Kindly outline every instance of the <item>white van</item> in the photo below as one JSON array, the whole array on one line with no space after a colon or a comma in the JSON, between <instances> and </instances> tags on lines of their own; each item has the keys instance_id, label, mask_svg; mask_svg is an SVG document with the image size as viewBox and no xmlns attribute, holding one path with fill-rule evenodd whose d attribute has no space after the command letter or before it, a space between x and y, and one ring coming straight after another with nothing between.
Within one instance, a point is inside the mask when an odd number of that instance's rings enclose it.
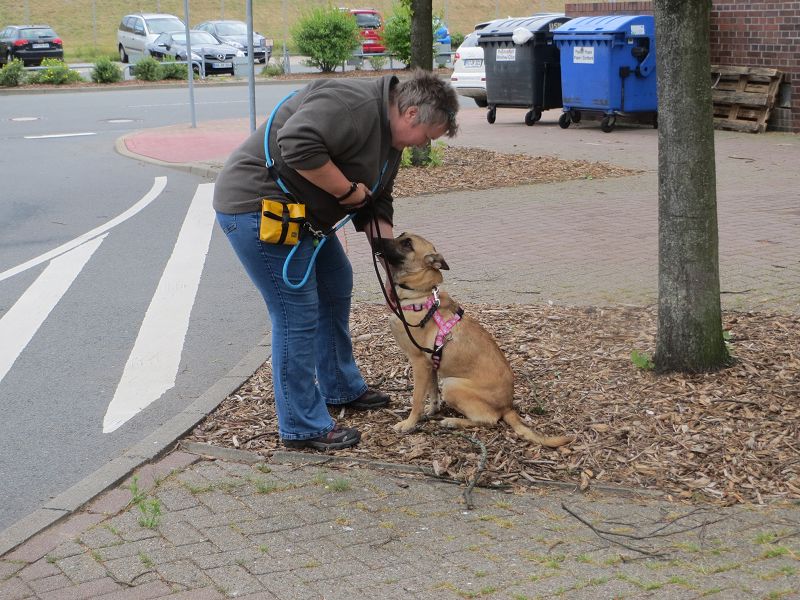
<instances>
[{"instance_id":1,"label":"white van","mask_svg":"<svg viewBox=\"0 0 800 600\"><path fill-rule=\"evenodd\" d=\"M120 59L123 63L128 63L130 59L136 60L147 55L147 44L155 40L162 32L185 31L185 25L181 19L174 15L153 13L141 13L137 14L126 15L122 20L117 31L118 50Z\"/></svg>"}]
</instances>

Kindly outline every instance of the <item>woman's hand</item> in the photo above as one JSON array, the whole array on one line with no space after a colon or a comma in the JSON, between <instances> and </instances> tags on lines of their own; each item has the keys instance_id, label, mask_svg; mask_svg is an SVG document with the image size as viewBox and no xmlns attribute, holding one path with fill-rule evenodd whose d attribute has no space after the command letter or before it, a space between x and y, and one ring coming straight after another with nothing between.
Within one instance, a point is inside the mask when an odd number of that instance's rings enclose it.
<instances>
[{"instance_id":1,"label":"woman's hand","mask_svg":"<svg viewBox=\"0 0 800 600\"><path fill-rule=\"evenodd\" d=\"M350 211L356 210L361 208L367 204L371 195L368 187L362 183L358 183L355 190L347 197L339 202L340 206L349 212Z\"/></svg>"}]
</instances>

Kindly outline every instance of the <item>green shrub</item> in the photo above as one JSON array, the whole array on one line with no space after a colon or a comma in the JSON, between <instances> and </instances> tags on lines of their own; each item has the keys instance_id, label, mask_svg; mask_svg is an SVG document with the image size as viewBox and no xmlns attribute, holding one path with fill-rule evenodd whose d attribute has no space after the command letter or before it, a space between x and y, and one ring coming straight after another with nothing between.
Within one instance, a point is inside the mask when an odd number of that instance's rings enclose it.
<instances>
[{"instance_id":1,"label":"green shrub","mask_svg":"<svg viewBox=\"0 0 800 600\"><path fill-rule=\"evenodd\" d=\"M106 56L101 56L95 63L91 73L91 78L94 83L113 83L121 81L123 77L121 69L109 58Z\"/></svg>"},{"instance_id":2,"label":"green shrub","mask_svg":"<svg viewBox=\"0 0 800 600\"><path fill-rule=\"evenodd\" d=\"M163 63L161 64L162 72L162 79L183 80L188 79L188 65L184 64L179 64L172 60L168 59Z\"/></svg>"},{"instance_id":3,"label":"green shrub","mask_svg":"<svg viewBox=\"0 0 800 600\"><path fill-rule=\"evenodd\" d=\"M386 20L383 37L384 43L388 51L392 53L401 61L407 65L410 65L411 59L411 8L404 2L396 5L393 14ZM436 45L434 38L433 51L434 60L436 58ZM432 21L432 27L435 32L436 26Z\"/></svg>"},{"instance_id":4,"label":"green shrub","mask_svg":"<svg viewBox=\"0 0 800 600\"><path fill-rule=\"evenodd\" d=\"M355 19L347 12L331 6L327 8L314 8L298 21L292 30L292 36L299 52L309 57L308 64L319 69L324 72L331 72L338 66L343 64L360 44L359 32Z\"/></svg>"},{"instance_id":5,"label":"green shrub","mask_svg":"<svg viewBox=\"0 0 800 600\"><path fill-rule=\"evenodd\" d=\"M462 33L456 32L451 32L451 48L454 53L457 49L463 42L466 36Z\"/></svg>"},{"instance_id":6,"label":"green shrub","mask_svg":"<svg viewBox=\"0 0 800 600\"><path fill-rule=\"evenodd\" d=\"M411 48L410 34L411 28L411 11L409 7L404 4L397 4L393 13L385 22L383 37L384 43L388 51L392 53L401 61L408 65L410 64Z\"/></svg>"},{"instance_id":7,"label":"green shrub","mask_svg":"<svg viewBox=\"0 0 800 600\"><path fill-rule=\"evenodd\" d=\"M284 69L283 64L275 63L269 63L265 65L261 71L261 75L268 77L280 76L284 74Z\"/></svg>"},{"instance_id":8,"label":"green shrub","mask_svg":"<svg viewBox=\"0 0 800 600\"><path fill-rule=\"evenodd\" d=\"M62 60L50 58L47 58L42 61L41 65L44 69L31 72L27 80L32 83L59 85L84 81L78 72L71 69Z\"/></svg>"},{"instance_id":9,"label":"green shrub","mask_svg":"<svg viewBox=\"0 0 800 600\"><path fill-rule=\"evenodd\" d=\"M163 79L163 66L154 58L149 56L143 58L136 63L132 69L132 73L137 79L145 81L158 81Z\"/></svg>"},{"instance_id":10,"label":"green shrub","mask_svg":"<svg viewBox=\"0 0 800 600\"><path fill-rule=\"evenodd\" d=\"M381 70L385 67L387 60L387 56L381 56L375 55L377 56L370 56L368 59L370 63L371 68L377 71Z\"/></svg>"},{"instance_id":11,"label":"green shrub","mask_svg":"<svg viewBox=\"0 0 800 600\"><path fill-rule=\"evenodd\" d=\"M15 59L4 65L0 72L0 86L5 87L16 87L25 83L27 76L22 61Z\"/></svg>"}]
</instances>

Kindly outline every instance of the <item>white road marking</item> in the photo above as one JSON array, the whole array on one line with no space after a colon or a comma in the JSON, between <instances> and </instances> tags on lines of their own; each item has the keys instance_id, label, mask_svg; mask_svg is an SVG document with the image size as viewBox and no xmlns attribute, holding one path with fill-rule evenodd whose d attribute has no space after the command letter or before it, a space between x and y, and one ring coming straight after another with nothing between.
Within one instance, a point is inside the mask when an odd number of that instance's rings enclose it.
<instances>
[{"instance_id":1,"label":"white road marking","mask_svg":"<svg viewBox=\"0 0 800 600\"><path fill-rule=\"evenodd\" d=\"M108 233L85 243L53 260L0 320L0 340L4 340L0 347L0 382L4 378L44 321L71 285Z\"/></svg>"},{"instance_id":2,"label":"white road marking","mask_svg":"<svg viewBox=\"0 0 800 600\"><path fill-rule=\"evenodd\" d=\"M179 102L175 103L144 104L134 105L128 105L124 108L148 108L165 107L184 106L188 106L190 102ZM210 101L196 102L195 105L208 105L223 104L227 105L232 104L242 104L250 101L247 100L232 100L226 101Z\"/></svg>"},{"instance_id":3,"label":"white road marking","mask_svg":"<svg viewBox=\"0 0 800 600\"><path fill-rule=\"evenodd\" d=\"M156 199L166 186L167 178L162 176L154 178L154 184L148 193L134 205L110 221L48 252L17 266L0 273L0 281L4 280L31 268L48 261L77 247L89 240L102 234L125 221L139 212Z\"/></svg>"},{"instance_id":4,"label":"white road marking","mask_svg":"<svg viewBox=\"0 0 800 600\"><path fill-rule=\"evenodd\" d=\"M24 136L24 139L38 139L61 138L83 136L89 136L96 135L96 132L80 132L78 133L52 134L42 135L28 136Z\"/></svg>"},{"instance_id":5,"label":"white road marking","mask_svg":"<svg viewBox=\"0 0 800 600\"><path fill-rule=\"evenodd\" d=\"M103 432L110 434L169 390L174 387L192 309L209 247L215 215L212 206L213 184L200 184L188 211L172 253L146 313L117 389L104 417Z\"/></svg>"}]
</instances>

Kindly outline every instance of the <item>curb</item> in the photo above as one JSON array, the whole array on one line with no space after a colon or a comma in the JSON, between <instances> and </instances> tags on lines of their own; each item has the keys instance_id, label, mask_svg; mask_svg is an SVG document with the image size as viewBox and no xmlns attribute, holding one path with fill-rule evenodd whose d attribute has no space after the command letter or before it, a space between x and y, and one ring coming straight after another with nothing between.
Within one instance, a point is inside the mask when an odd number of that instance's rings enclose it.
<instances>
[{"instance_id":1,"label":"curb","mask_svg":"<svg viewBox=\"0 0 800 600\"><path fill-rule=\"evenodd\" d=\"M128 477L138 468L169 452L181 437L197 425L227 397L247 381L252 375L271 355L271 339L268 334L256 347L251 350L226 374L183 410L139 442L39 508L31 514L21 519L0 533L0 557L21 545L37 534L67 518L78 511L99 495Z\"/></svg>"},{"instance_id":2,"label":"curb","mask_svg":"<svg viewBox=\"0 0 800 600\"><path fill-rule=\"evenodd\" d=\"M215 180L222 167L223 166L200 162L194 163L171 163L132 152L127 147L125 141L129 138L135 137L140 131L135 131L122 136L115 141L115 151L121 155L138 161L174 169L198 176L211 181Z\"/></svg>"}]
</instances>

